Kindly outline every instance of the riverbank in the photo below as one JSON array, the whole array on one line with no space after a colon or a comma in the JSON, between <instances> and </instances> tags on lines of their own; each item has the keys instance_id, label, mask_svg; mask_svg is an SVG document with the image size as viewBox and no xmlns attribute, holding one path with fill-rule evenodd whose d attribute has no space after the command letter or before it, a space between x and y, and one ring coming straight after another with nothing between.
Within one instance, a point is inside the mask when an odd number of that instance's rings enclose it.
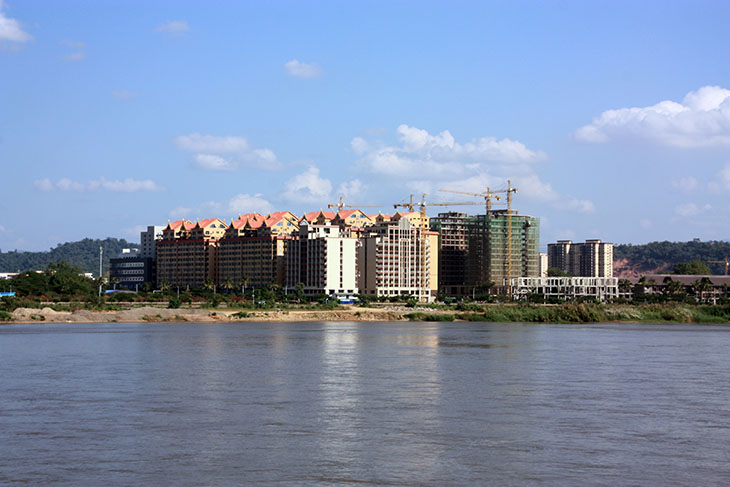
<instances>
[{"instance_id":1,"label":"riverbank","mask_svg":"<svg viewBox=\"0 0 730 487\"><path fill-rule=\"evenodd\" d=\"M16 308L2 323L101 323L128 322L215 322L278 321L469 321L578 324L578 323L623 322L709 323L730 324L730 306L667 304L628 305L624 304L568 304L552 305L488 304L483 305L470 305L466 308L416 306L412 307L394 305L379 307L342 306L336 309L290 309L256 310L228 308L203 309L197 308L179 308L173 309L150 306L137 307L116 311L99 311L80 309L72 311L56 311L50 307L38 308Z\"/></svg>"}]
</instances>

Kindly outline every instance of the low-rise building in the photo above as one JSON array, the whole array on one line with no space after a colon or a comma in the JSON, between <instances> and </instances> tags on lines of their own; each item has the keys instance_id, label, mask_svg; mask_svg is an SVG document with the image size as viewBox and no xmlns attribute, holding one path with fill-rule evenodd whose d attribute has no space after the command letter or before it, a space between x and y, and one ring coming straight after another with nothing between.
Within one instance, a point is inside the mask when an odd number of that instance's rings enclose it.
<instances>
[{"instance_id":1,"label":"low-rise building","mask_svg":"<svg viewBox=\"0 0 730 487\"><path fill-rule=\"evenodd\" d=\"M579 298L592 298L603 302L614 299L619 297L618 278L594 277L522 277L509 279L509 290L514 299L524 299L531 295L539 295L547 299L552 298L568 300Z\"/></svg>"},{"instance_id":2,"label":"low-rise building","mask_svg":"<svg viewBox=\"0 0 730 487\"><path fill-rule=\"evenodd\" d=\"M110 283L114 289L118 289L122 288L132 290L137 290L144 285L148 283L154 285L156 278L156 269L154 259L143 256L138 250L123 249L121 253L116 257L110 259Z\"/></svg>"}]
</instances>

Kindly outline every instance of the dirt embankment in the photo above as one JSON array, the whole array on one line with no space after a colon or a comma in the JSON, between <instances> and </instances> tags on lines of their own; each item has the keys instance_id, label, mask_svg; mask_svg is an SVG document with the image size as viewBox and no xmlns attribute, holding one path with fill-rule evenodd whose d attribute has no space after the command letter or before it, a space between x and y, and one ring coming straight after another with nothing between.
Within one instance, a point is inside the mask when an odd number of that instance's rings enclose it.
<instances>
[{"instance_id":1,"label":"dirt embankment","mask_svg":"<svg viewBox=\"0 0 730 487\"><path fill-rule=\"evenodd\" d=\"M380 309L352 307L335 310L269 310L191 309L173 309L150 307L135 308L119 311L92 311L88 310L58 311L46 307L41 309L29 308L19 308L12 312L13 323L95 323L132 322L224 322L247 321L397 321L406 319L403 315L414 310Z\"/></svg>"},{"instance_id":2,"label":"dirt embankment","mask_svg":"<svg viewBox=\"0 0 730 487\"><path fill-rule=\"evenodd\" d=\"M613 276L619 278L641 277L642 275L653 274L659 274L666 272L670 269L670 264L666 264L662 266L652 269L643 269L638 266L627 259L614 259L613 264Z\"/></svg>"}]
</instances>

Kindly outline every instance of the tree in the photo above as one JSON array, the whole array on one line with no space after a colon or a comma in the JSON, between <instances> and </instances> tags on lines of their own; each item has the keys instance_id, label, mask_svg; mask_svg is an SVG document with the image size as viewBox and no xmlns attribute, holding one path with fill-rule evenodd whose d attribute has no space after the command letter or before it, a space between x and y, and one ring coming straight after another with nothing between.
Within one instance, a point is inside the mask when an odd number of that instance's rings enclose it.
<instances>
[{"instance_id":1,"label":"tree","mask_svg":"<svg viewBox=\"0 0 730 487\"><path fill-rule=\"evenodd\" d=\"M673 274L688 275L712 275L711 271L708 266L704 263L698 260L694 260L690 262L684 262L676 264L673 269Z\"/></svg>"},{"instance_id":2,"label":"tree","mask_svg":"<svg viewBox=\"0 0 730 487\"><path fill-rule=\"evenodd\" d=\"M552 267L547 270L548 277L572 277L571 273L566 272L559 268L553 267Z\"/></svg>"},{"instance_id":3,"label":"tree","mask_svg":"<svg viewBox=\"0 0 730 487\"><path fill-rule=\"evenodd\" d=\"M298 302L301 303L304 299L304 290L305 286L303 282L298 282L295 287L295 292Z\"/></svg>"},{"instance_id":4,"label":"tree","mask_svg":"<svg viewBox=\"0 0 730 487\"><path fill-rule=\"evenodd\" d=\"M710 279L706 277L702 277L704 278L699 279L693 284L693 288L700 302L705 299L705 293L713 288L713 285Z\"/></svg>"}]
</instances>

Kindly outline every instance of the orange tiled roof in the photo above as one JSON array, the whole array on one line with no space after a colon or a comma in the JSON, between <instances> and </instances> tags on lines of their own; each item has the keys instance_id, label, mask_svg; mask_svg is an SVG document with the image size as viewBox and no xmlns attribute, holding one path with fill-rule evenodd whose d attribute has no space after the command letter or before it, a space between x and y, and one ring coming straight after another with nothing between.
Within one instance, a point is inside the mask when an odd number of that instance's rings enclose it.
<instances>
[{"instance_id":1,"label":"orange tiled roof","mask_svg":"<svg viewBox=\"0 0 730 487\"><path fill-rule=\"evenodd\" d=\"M195 226L195 225L192 221L181 219L183 220L179 220L169 223L168 224L169 229L174 230L176 230L184 225L183 229L188 230L192 230Z\"/></svg>"},{"instance_id":2,"label":"orange tiled roof","mask_svg":"<svg viewBox=\"0 0 730 487\"><path fill-rule=\"evenodd\" d=\"M338 216L343 219L347 218L353 214L361 211L358 209L350 209L348 210L341 210L338 212Z\"/></svg>"}]
</instances>

